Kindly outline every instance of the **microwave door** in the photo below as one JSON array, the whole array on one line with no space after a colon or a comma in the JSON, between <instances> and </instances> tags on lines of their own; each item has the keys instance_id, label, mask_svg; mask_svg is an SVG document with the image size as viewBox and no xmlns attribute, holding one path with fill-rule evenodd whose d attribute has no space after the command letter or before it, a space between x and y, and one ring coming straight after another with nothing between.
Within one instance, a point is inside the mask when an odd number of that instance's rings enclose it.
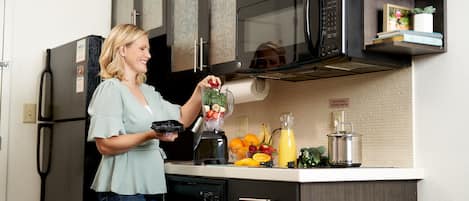
<instances>
[{"instance_id":1,"label":"microwave door","mask_svg":"<svg viewBox=\"0 0 469 201\"><path fill-rule=\"evenodd\" d=\"M298 43L305 43L303 28L298 34L297 27L302 27L303 23L303 18L297 19L298 15L302 16L304 6L300 0L265 0L261 1L249 0L238 0L237 19L238 24L237 33L237 53L238 58L241 62L242 68L246 69L250 72L264 72L273 69L277 69L283 66L297 62L297 51L308 51L307 48L303 50L297 49Z\"/></svg>"}]
</instances>

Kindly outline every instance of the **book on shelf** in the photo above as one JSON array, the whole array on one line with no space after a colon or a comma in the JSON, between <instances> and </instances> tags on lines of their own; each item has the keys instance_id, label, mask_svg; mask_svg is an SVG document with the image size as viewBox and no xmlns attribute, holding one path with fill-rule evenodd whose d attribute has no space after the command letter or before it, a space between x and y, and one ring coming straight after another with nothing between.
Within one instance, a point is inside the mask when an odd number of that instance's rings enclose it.
<instances>
[{"instance_id":1,"label":"book on shelf","mask_svg":"<svg viewBox=\"0 0 469 201\"><path fill-rule=\"evenodd\" d=\"M382 38L377 38L373 40L373 44L377 44L393 42L406 42L419 44L437 46L442 46L443 42L441 38L427 37L428 36L415 35L404 34L400 35L396 35L392 37Z\"/></svg>"},{"instance_id":2,"label":"book on shelf","mask_svg":"<svg viewBox=\"0 0 469 201\"><path fill-rule=\"evenodd\" d=\"M386 38L393 37L399 35L406 35L421 36L433 38L437 38L439 39L443 38L443 35L441 33L437 32L422 32L410 30L395 30L393 31L387 32L383 32L377 33L377 38Z\"/></svg>"}]
</instances>

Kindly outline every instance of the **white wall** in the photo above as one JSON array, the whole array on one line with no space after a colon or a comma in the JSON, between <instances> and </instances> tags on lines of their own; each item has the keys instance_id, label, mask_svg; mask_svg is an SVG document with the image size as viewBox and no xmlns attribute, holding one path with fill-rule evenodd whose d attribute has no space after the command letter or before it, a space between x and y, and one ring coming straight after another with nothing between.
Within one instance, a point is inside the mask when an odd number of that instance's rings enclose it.
<instances>
[{"instance_id":1,"label":"white wall","mask_svg":"<svg viewBox=\"0 0 469 201\"><path fill-rule=\"evenodd\" d=\"M425 168L425 179L419 183L419 201L469 201L469 161L467 156L469 144L469 132L467 128L469 121L469 63L467 51L469 43L469 31L468 24L469 14L466 10L469 5L469 1L447 1L447 28L448 52L443 54L419 57L414 60L414 87L415 149L416 153L415 158L416 166Z\"/></svg>"},{"instance_id":2,"label":"white wall","mask_svg":"<svg viewBox=\"0 0 469 201\"><path fill-rule=\"evenodd\" d=\"M39 76L45 65L45 50L91 34L106 36L110 29L111 0L45 0L41 1L31 0L7 0L13 7L12 23L11 60L11 88L9 132L9 151L7 187L7 201L39 200L40 180L36 170L36 124L22 124L23 103L37 103Z\"/></svg>"}]
</instances>

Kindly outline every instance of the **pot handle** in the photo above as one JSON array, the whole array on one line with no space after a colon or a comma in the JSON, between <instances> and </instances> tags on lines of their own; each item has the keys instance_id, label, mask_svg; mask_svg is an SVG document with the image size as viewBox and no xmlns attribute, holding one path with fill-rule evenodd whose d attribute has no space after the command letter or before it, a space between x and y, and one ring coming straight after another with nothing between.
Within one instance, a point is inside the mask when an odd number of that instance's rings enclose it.
<instances>
[{"instance_id":1,"label":"pot handle","mask_svg":"<svg viewBox=\"0 0 469 201\"><path fill-rule=\"evenodd\" d=\"M346 130L344 126L343 130L339 130L342 126L340 125L349 125L351 130L351 133L354 133L353 123L351 122L339 122L337 127L336 128L336 133L346 132Z\"/></svg>"}]
</instances>

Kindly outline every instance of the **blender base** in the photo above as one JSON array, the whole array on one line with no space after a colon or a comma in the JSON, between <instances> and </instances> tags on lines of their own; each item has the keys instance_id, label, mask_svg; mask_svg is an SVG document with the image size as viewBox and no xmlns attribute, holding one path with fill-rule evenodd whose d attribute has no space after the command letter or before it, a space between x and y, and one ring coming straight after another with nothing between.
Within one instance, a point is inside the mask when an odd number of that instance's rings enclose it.
<instances>
[{"instance_id":1,"label":"blender base","mask_svg":"<svg viewBox=\"0 0 469 201\"><path fill-rule=\"evenodd\" d=\"M219 131L213 130L215 131L203 131L202 133L196 134L196 144L194 150L194 155L193 160L195 165L210 164L228 164L228 156L227 139L225 135L224 131Z\"/></svg>"}]
</instances>

